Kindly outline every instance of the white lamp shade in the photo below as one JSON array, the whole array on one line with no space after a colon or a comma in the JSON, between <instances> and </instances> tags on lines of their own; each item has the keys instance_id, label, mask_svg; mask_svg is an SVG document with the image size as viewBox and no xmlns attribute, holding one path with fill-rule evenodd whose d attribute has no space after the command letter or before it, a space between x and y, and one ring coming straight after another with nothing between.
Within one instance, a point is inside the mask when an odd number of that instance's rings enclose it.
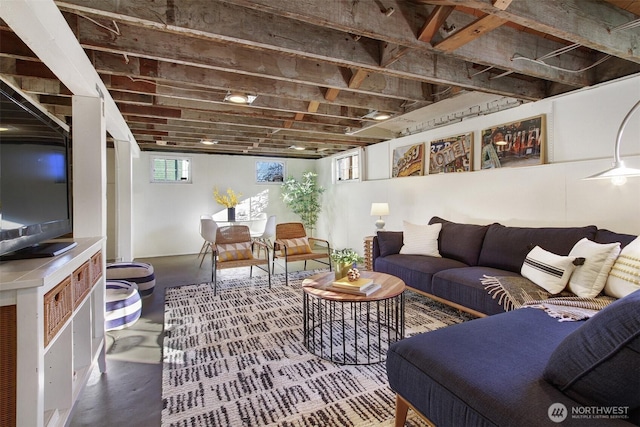
<instances>
[{"instance_id":1,"label":"white lamp shade","mask_svg":"<svg viewBox=\"0 0 640 427\"><path fill-rule=\"evenodd\" d=\"M371 207L371 211L370 215L373 216L384 216L389 215L389 207L388 203L372 203Z\"/></svg>"}]
</instances>

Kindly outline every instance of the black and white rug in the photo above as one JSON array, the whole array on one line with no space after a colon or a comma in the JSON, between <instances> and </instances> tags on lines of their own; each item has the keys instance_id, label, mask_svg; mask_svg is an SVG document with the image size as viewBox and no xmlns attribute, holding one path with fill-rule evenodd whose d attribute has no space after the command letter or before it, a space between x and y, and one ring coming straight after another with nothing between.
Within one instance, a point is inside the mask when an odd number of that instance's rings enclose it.
<instances>
[{"instance_id":1,"label":"black and white rug","mask_svg":"<svg viewBox=\"0 0 640 427\"><path fill-rule=\"evenodd\" d=\"M295 427L317 426L394 426L395 395L388 386L384 363L361 366L343 366L334 364L310 354L302 344L302 280L314 271L290 272L289 286L285 286L283 274L272 276L272 289L268 288L266 278L228 280L220 283L216 297L209 283L165 289L165 334L163 344L163 399L162 426L244 426L248 427L267 426ZM407 336L469 320L470 316L408 291L405 306ZM407 426L426 425L410 410Z\"/></svg>"}]
</instances>

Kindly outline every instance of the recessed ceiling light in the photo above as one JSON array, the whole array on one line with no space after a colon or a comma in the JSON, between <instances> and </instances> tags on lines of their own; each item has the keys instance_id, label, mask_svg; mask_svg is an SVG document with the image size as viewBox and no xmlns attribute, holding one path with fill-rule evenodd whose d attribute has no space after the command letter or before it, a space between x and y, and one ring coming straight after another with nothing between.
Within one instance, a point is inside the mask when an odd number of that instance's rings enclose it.
<instances>
[{"instance_id":1,"label":"recessed ceiling light","mask_svg":"<svg viewBox=\"0 0 640 427\"><path fill-rule=\"evenodd\" d=\"M205 139L201 140L201 143L207 145L211 145L218 144L218 141L214 140Z\"/></svg>"},{"instance_id":2,"label":"recessed ceiling light","mask_svg":"<svg viewBox=\"0 0 640 427\"><path fill-rule=\"evenodd\" d=\"M228 92L224 99L226 101L237 104L250 104L254 102L257 96L253 95L248 95L244 93L238 92Z\"/></svg>"},{"instance_id":3,"label":"recessed ceiling light","mask_svg":"<svg viewBox=\"0 0 640 427\"><path fill-rule=\"evenodd\" d=\"M156 143L158 145L163 146L167 145L167 142L163 140L157 140Z\"/></svg>"},{"instance_id":4,"label":"recessed ceiling light","mask_svg":"<svg viewBox=\"0 0 640 427\"><path fill-rule=\"evenodd\" d=\"M7 131L10 129L7 127L0 127L0 131Z\"/></svg>"},{"instance_id":5,"label":"recessed ceiling light","mask_svg":"<svg viewBox=\"0 0 640 427\"><path fill-rule=\"evenodd\" d=\"M234 103L240 104L244 104L248 103L248 97L246 94L238 93L230 93L225 97L225 101L228 101Z\"/></svg>"},{"instance_id":6,"label":"recessed ceiling light","mask_svg":"<svg viewBox=\"0 0 640 427\"><path fill-rule=\"evenodd\" d=\"M305 150L305 147L294 145L293 145L288 148L296 150L300 151Z\"/></svg>"}]
</instances>

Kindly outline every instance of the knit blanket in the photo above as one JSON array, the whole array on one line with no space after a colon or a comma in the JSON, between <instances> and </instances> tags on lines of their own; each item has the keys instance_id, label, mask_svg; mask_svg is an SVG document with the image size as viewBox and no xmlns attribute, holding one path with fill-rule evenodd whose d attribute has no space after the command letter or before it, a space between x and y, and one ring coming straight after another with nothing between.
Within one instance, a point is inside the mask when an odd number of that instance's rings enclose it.
<instances>
[{"instance_id":1,"label":"knit blanket","mask_svg":"<svg viewBox=\"0 0 640 427\"><path fill-rule=\"evenodd\" d=\"M564 291L556 295L551 294L528 279L520 276L503 276L499 277L486 275L480 280L489 294L507 311L522 308L534 308L544 310L548 315L561 321L576 321L590 318L600 310L616 300L614 297L600 296L593 298L579 297L569 291Z\"/></svg>"}]
</instances>

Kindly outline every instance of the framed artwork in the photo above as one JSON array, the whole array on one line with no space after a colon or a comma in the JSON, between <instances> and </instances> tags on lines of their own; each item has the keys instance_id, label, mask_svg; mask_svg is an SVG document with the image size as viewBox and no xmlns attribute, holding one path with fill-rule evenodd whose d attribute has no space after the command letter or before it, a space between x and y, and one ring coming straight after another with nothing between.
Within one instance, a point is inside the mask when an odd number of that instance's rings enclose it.
<instances>
[{"instance_id":1,"label":"framed artwork","mask_svg":"<svg viewBox=\"0 0 640 427\"><path fill-rule=\"evenodd\" d=\"M395 148L393 152L392 173L392 177L421 176L424 174L424 143L419 144Z\"/></svg>"},{"instance_id":2,"label":"framed artwork","mask_svg":"<svg viewBox=\"0 0 640 427\"><path fill-rule=\"evenodd\" d=\"M468 172L472 170L473 137L473 133L467 133L430 142L429 155L429 174L434 174L456 172Z\"/></svg>"},{"instance_id":3,"label":"framed artwork","mask_svg":"<svg viewBox=\"0 0 640 427\"><path fill-rule=\"evenodd\" d=\"M517 167L544 164L546 156L546 115L538 116L508 123L493 127L482 131L481 169L488 169L506 167Z\"/></svg>"},{"instance_id":4,"label":"framed artwork","mask_svg":"<svg viewBox=\"0 0 640 427\"><path fill-rule=\"evenodd\" d=\"M284 182L285 170L285 163L282 161L256 161L256 165L255 169L256 173L256 183L270 184L275 183L280 184Z\"/></svg>"}]
</instances>

